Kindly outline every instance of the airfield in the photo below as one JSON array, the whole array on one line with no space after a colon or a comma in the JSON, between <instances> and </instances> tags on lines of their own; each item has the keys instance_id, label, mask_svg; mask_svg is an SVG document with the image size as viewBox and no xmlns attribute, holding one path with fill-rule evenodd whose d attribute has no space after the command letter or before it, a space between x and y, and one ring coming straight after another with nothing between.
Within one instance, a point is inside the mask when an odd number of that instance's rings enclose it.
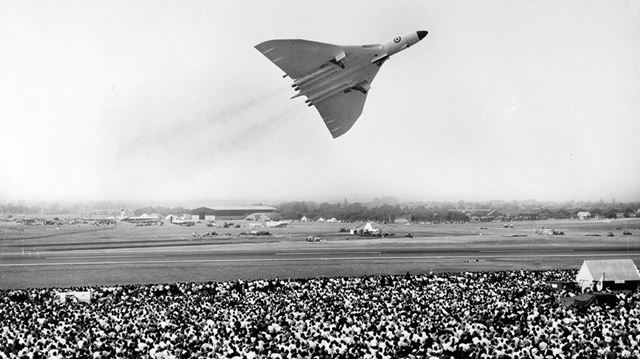
<instances>
[{"instance_id":1,"label":"airfield","mask_svg":"<svg viewBox=\"0 0 640 359\"><path fill-rule=\"evenodd\" d=\"M389 237L362 237L339 232L340 228L355 228L355 223L311 223L293 222L286 228L252 228L245 222L236 222L241 228L218 228L199 223L192 227L172 225L137 226L128 224L97 226L88 224L53 226L29 226L13 223L0 223L0 288L67 287L94 285L236 280L248 280L262 278L291 278L439 272L508 270L533 270L557 268L578 269L584 259L630 258L640 263L640 218L609 221L558 220L513 222L513 229L505 223L422 224L401 225L395 224L381 226L383 232L394 233ZM536 232L543 227L562 231L565 235L544 235ZM246 233L256 229L268 231L268 235L255 236ZM630 231L632 235L622 235L623 231ZM202 236L215 231L215 236ZM309 243L308 237L319 239Z\"/></svg>"}]
</instances>

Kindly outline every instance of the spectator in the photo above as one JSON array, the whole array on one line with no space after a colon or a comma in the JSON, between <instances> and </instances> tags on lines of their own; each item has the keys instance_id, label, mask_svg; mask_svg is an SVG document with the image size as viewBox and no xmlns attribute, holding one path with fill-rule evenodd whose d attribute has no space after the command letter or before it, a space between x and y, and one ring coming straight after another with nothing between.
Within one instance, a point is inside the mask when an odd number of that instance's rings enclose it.
<instances>
[{"instance_id":1,"label":"spectator","mask_svg":"<svg viewBox=\"0 0 640 359\"><path fill-rule=\"evenodd\" d=\"M545 281L570 279L576 272L555 270L534 272L515 271L483 273L419 274L395 276L290 280L267 280L208 283L182 283L167 285L133 285L72 289L93 291L92 304L53 302L54 289L2 290L0 300L0 358L353 358L602 358L640 358L640 296L636 293L619 295L619 304L612 308L591 307L585 311L563 308L559 300L567 291L555 292L545 285Z\"/></svg>"}]
</instances>

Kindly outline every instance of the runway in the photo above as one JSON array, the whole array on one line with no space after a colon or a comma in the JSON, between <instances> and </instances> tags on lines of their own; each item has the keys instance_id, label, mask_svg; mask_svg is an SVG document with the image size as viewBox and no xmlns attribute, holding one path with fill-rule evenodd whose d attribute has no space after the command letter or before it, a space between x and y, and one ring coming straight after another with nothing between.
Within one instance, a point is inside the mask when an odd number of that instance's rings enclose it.
<instances>
[{"instance_id":1,"label":"runway","mask_svg":"<svg viewBox=\"0 0 640 359\"><path fill-rule=\"evenodd\" d=\"M409 272L526 269L569 268L577 269L584 259L627 258L640 262L640 246L621 243L614 245L593 241L586 245L577 246L569 241L563 244L555 242L533 244L529 242L515 240L509 243L466 241L462 238L455 240L397 239L384 239L337 240L313 243L287 240L250 243L226 243L222 241L134 241L78 243L54 242L30 244L16 243L3 246L0 255L0 288L52 287L70 287L74 286L233 280L244 279L366 275L379 274L400 274Z\"/></svg>"}]
</instances>

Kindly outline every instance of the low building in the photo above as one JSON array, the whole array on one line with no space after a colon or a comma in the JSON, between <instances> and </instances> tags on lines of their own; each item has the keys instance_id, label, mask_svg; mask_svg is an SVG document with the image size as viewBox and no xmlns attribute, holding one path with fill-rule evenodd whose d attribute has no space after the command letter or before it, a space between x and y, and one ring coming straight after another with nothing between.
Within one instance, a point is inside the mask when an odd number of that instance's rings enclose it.
<instances>
[{"instance_id":1,"label":"low building","mask_svg":"<svg viewBox=\"0 0 640 359\"><path fill-rule=\"evenodd\" d=\"M466 214L471 222L483 222L502 221L505 219L506 215L497 210L485 209L477 209L469 212Z\"/></svg>"},{"instance_id":2,"label":"low building","mask_svg":"<svg viewBox=\"0 0 640 359\"><path fill-rule=\"evenodd\" d=\"M587 211L581 211L576 214L577 218L581 220L586 220L591 218L591 213Z\"/></svg>"},{"instance_id":3,"label":"low building","mask_svg":"<svg viewBox=\"0 0 640 359\"><path fill-rule=\"evenodd\" d=\"M554 212L548 209L544 208L543 208L539 210L537 214L538 215L538 219L542 220L546 220L554 217Z\"/></svg>"},{"instance_id":4,"label":"low building","mask_svg":"<svg viewBox=\"0 0 640 359\"><path fill-rule=\"evenodd\" d=\"M609 209L603 213L603 217L606 218L612 219L617 218L618 211L615 209Z\"/></svg>"},{"instance_id":5,"label":"low building","mask_svg":"<svg viewBox=\"0 0 640 359\"><path fill-rule=\"evenodd\" d=\"M250 214L244 218L247 221L265 222L270 221L277 221L282 219L282 216L278 213L273 212L275 213L254 213Z\"/></svg>"},{"instance_id":6,"label":"low building","mask_svg":"<svg viewBox=\"0 0 640 359\"><path fill-rule=\"evenodd\" d=\"M590 290L597 290L599 291L607 289L616 290L636 290L640 282L640 274L632 259L611 259L609 260L585 260L582 265L576 277L577 284L583 291Z\"/></svg>"},{"instance_id":7,"label":"low building","mask_svg":"<svg viewBox=\"0 0 640 359\"><path fill-rule=\"evenodd\" d=\"M626 218L632 218L636 217L636 211L630 208L626 208L623 212L623 217Z\"/></svg>"},{"instance_id":8,"label":"low building","mask_svg":"<svg viewBox=\"0 0 640 359\"><path fill-rule=\"evenodd\" d=\"M542 208L538 208L536 209L532 209L518 213L517 217L522 220L546 220L552 218L554 218L555 214L554 212L548 209Z\"/></svg>"},{"instance_id":9,"label":"low building","mask_svg":"<svg viewBox=\"0 0 640 359\"><path fill-rule=\"evenodd\" d=\"M589 215L589 217L597 220L605 217L604 215L605 211L598 208L593 208L589 210L590 217Z\"/></svg>"}]
</instances>

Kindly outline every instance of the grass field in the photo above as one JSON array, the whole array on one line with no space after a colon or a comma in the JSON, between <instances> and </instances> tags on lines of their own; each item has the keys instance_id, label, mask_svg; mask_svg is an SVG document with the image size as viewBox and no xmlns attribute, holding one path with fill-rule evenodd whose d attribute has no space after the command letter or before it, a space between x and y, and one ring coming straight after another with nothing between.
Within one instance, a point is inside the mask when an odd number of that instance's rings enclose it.
<instances>
[{"instance_id":1,"label":"grass field","mask_svg":"<svg viewBox=\"0 0 640 359\"><path fill-rule=\"evenodd\" d=\"M58 243L91 244L101 242L113 243L134 241L151 244L165 240L203 240L228 243L297 241L304 241L307 236L319 237L325 241L346 240L357 240L361 237L339 232L340 228L356 228L359 223L334 223L294 222L285 228L271 228L255 226L243 221L236 221L240 228L207 227L204 223L199 223L192 227L185 227L171 224L146 226L138 226L120 223L116 225L100 226L86 224L62 225L58 227L50 225L25 225L8 222L0 223L0 247L16 243L36 245L45 245L53 242ZM482 242L514 242L525 243L543 240L547 243L552 242L607 243L636 242L640 236L640 218L609 221L599 221L557 220L510 222L514 228L505 228L506 223L418 224L405 225L395 224L380 224L381 231L395 234L391 238L401 240L408 232L416 239L423 239L435 242L463 242L467 243ZM541 235L535 232L541 228L551 228L565 232L562 236ZM253 230L266 230L271 234L267 236L242 235ZM217 236L208 236L204 239L196 239L193 234L201 235L215 231ZM621 235L626 230L633 234L629 236ZM609 232L613 233L615 237L606 237Z\"/></svg>"},{"instance_id":2,"label":"grass field","mask_svg":"<svg viewBox=\"0 0 640 359\"><path fill-rule=\"evenodd\" d=\"M140 283L160 283L194 281L251 279L281 277L354 276L373 274L392 274L430 272L553 269L551 268L577 269L584 259L629 258L640 262L640 219L626 219L609 222L566 220L514 222L513 227L505 228L505 223L491 223L384 225L381 231L396 234L385 238L361 237L339 232L340 228L354 228L357 224L343 223L308 223L294 222L287 228L255 228L244 222L237 222L241 228L207 227L203 222L190 228L169 224L138 227L130 224L120 224L103 227L93 225L31 226L12 223L0 223L0 288L13 288ZM535 232L543 227L563 231L565 235L543 235ZM253 230L267 230L271 235L261 236L241 234ZM306 242L308 236L321 238L319 242ZM201 237L204 233L216 231L218 235ZM623 236L625 230L633 234ZM414 238L404 237L409 232Z\"/></svg>"}]
</instances>

